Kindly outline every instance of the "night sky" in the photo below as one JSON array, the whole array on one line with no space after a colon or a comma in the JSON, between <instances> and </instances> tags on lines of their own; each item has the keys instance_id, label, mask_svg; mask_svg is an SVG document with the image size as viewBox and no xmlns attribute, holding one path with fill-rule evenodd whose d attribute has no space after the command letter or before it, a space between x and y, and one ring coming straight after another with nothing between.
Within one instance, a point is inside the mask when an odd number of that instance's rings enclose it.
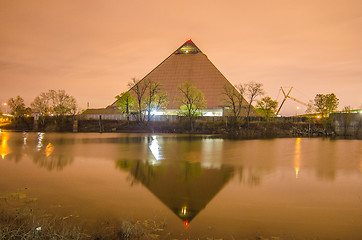
<instances>
[{"instance_id":1,"label":"night sky","mask_svg":"<svg viewBox=\"0 0 362 240\"><path fill-rule=\"evenodd\" d=\"M317 93L335 93L340 100L339 110L348 105L354 108L362 108L362 1L335 0L271 1L220 1L144 1L136 0L132 1L112 0L103 1L83 0L64 1L34 0L0 0L0 72L1 90L0 101L4 102L11 97L22 96L28 105L38 95L51 89L63 89L77 99L80 107L85 109L88 101L91 108L105 107L115 101L114 96L126 90L131 77L142 78L189 38L201 49L230 82L234 84L252 81L263 83L266 94L276 100L280 87L295 87L290 95L304 102L312 100ZM305 107L289 99L281 113L286 116L304 112ZM280 93L278 101L282 100Z\"/></svg>"}]
</instances>

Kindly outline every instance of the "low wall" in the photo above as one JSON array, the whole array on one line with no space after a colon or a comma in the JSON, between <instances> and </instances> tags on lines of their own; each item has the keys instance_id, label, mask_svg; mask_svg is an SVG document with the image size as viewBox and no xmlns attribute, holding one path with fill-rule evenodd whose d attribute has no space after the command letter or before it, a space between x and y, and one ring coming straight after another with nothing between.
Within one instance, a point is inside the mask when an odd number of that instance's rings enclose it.
<instances>
[{"instance_id":1,"label":"low wall","mask_svg":"<svg viewBox=\"0 0 362 240\"><path fill-rule=\"evenodd\" d=\"M135 121L128 122L127 120L111 119L98 115L96 119L86 119L82 116L66 116L60 120L54 117L47 117L43 122L39 120L35 122L32 117L18 119L10 124L1 127L5 129L23 131L65 132L161 132L174 132L180 133L189 131L189 122L186 116L164 115L154 116L150 122L141 124ZM266 126L278 129L292 131L294 135L304 136L315 135L329 135L325 132L331 132L335 135L340 136L358 138L362 138L362 114L358 113L336 113L328 123L323 123L316 119L301 117L287 117L273 118L266 120L260 117L250 117L250 122L255 126ZM195 117L195 125L196 131L211 133L222 133L231 127L236 127L235 124L230 125L234 118L226 116L221 117L215 116L202 117ZM246 120L244 117L238 124L239 129L245 128Z\"/></svg>"},{"instance_id":2,"label":"low wall","mask_svg":"<svg viewBox=\"0 0 362 240\"><path fill-rule=\"evenodd\" d=\"M341 136L345 136L362 137L362 114L360 113L335 113L333 117L332 124L334 128L337 135Z\"/></svg>"}]
</instances>

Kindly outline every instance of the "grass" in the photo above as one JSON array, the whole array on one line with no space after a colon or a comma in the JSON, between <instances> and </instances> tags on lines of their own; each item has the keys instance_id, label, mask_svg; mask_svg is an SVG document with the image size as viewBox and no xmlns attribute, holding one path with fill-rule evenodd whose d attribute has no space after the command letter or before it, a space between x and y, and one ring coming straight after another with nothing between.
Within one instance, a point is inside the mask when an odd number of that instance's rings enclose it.
<instances>
[{"instance_id":1,"label":"grass","mask_svg":"<svg viewBox=\"0 0 362 240\"><path fill-rule=\"evenodd\" d=\"M191 234L174 234L167 231L165 222L154 219L150 219L133 221L116 219L99 222L90 226L85 224L75 215L61 216L52 214L39 209L36 198L30 198L21 190L18 192L0 196L0 240L25 240L32 239L49 240L47 239L62 240L68 239L77 240L109 240L131 240L135 239L139 240L184 239L222 240L222 238L209 237L208 234L201 236L191 236ZM276 237L266 238L259 236L245 239L262 240L281 240L284 238ZM229 236L229 239L240 239Z\"/></svg>"},{"instance_id":2,"label":"grass","mask_svg":"<svg viewBox=\"0 0 362 240\"><path fill-rule=\"evenodd\" d=\"M131 221L122 220L106 221L98 223L94 226L90 227L85 225L82 225L77 217L72 215L66 216L58 216L43 212L37 206L37 199L33 198L28 198L25 193L19 192L15 193L0 196L0 240L37 239L93 239L97 240L106 239L118 239L122 240L131 239L163 239L167 238L166 232L164 228L165 224L155 219L131 222Z\"/></svg>"}]
</instances>

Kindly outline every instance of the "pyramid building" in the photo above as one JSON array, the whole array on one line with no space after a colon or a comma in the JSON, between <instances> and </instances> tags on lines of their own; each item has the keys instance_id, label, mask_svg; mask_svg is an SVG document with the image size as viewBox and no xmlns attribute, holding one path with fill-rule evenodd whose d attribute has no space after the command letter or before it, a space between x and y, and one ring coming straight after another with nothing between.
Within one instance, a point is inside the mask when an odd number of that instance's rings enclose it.
<instances>
[{"instance_id":1,"label":"pyramid building","mask_svg":"<svg viewBox=\"0 0 362 240\"><path fill-rule=\"evenodd\" d=\"M225 166L223 166L218 169L206 168L202 168L200 163L171 162L167 163L162 162L157 165L153 165L146 161L139 161L133 162L130 159L129 162L119 162L120 165L130 166L129 170L133 177L135 182L139 182L144 186L166 206L180 219L186 224L189 224L212 200L227 184L233 178L233 168Z\"/></svg>"},{"instance_id":2,"label":"pyramid building","mask_svg":"<svg viewBox=\"0 0 362 240\"><path fill-rule=\"evenodd\" d=\"M143 144L137 147L139 151L122 159L118 159L116 165L119 169L130 173L132 183L140 183L145 187L166 206L180 219L187 225L203 211L215 197L233 178L235 174L235 169L231 166L223 163L224 157L224 150L222 141L199 136L193 137L188 136L180 137L165 136L161 137L154 136L150 138L142 138Z\"/></svg>"},{"instance_id":3,"label":"pyramid building","mask_svg":"<svg viewBox=\"0 0 362 240\"><path fill-rule=\"evenodd\" d=\"M176 114L182 105L178 98L181 92L178 88L179 85L187 81L203 92L207 103L206 108L202 111L204 116L221 116L225 115L225 103L223 99L224 86L234 87L213 64L208 58L194 43L191 39L189 39L168 57L142 79L139 82L150 79L161 84L164 91L168 92L169 101L164 114ZM244 108L240 115L246 115L246 111L248 104L245 100L243 102ZM117 108L117 101L108 107L113 108ZM256 115L256 111L252 108L251 115Z\"/></svg>"}]
</instances>

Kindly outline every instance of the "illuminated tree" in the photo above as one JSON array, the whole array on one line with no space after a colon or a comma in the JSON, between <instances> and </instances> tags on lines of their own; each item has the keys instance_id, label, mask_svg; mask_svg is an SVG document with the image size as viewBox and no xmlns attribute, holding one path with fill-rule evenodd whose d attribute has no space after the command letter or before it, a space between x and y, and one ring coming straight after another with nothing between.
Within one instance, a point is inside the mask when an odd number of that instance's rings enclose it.
<instances>
[{"instance_id":1,"label":"illuminated tree","mask_svg":"<svg viewBox=\"0 0 362 240\"><path fill-rule=\"evenodd\" d=\"M22 97L18 96L15 98L10 98L7 103L10 109L10 113L16 117L17 118L18 118L30 113L30 109L25 107L24 99Z\"/></svg>"},{"instance_id":2,"label":"illuminated tree","mask_svg":"<svg viewBox=\"0 0 362 240\"><path fill-rule=\"evenodd\" d=\"M58 91L53 90L49 90L48 95L50 99L50 107L52 112L57 116L63 116L67 114L72 114L73 116L76 112L77 108L76 99L72 96L68 95L65 91L66 90L56 90Z\"/></svg>"},{"instance_id":3,"label":"illuminated tree","mask_svg":"<svg viewBox=\"0 0 362 240\"><path fill-rule=\"evenodd\" d=\"M56 121L57 126L62 125L63 121L63 116L71 114L75 116L77 109L76 99L72 96L68 95L64 90L50 90L45 93L40 93L40 95L35 98L31 105L33 112L39 113L39 118L43 127L45 123L45 117L49 115L58 117Z\"/></svg>"},{"instance_id":4,"label":"illuminated tree","mask_svg":"<svg viewBox=\"0 0 362 240\"><path fill-rule=\"evenodd\" d=\"M193 120L196 115L200 112L200 110L206 107L206 99L205 101L203 92L198 89L189 82L188 81L179 85L178 88L181 92L180 100L183 105L181 107L182 112L181 113L188 117L190 121L190 125L192 131L193 129Z\"/></svg>"},{"instance_id":5,"label":"illuminated tree","mask_svg":"<svg viewBox=\"0 0 362 240\"><path fill-rule=\"evenodd\" d=\"M264 118L268 119L273 116L274 116L276 111L277 111L278 102L273 100L269 97L265 97L263 98L257 102L257 111L261 113L262 114Z\"/></svg>"},{"instance_id":6,"label":"illuminated tree","mask_svg":"<svg viewBox=\"0 0 362 240\"><path fill-rule=\"evenodd\" d=\"M223 92L225 105L231 110L235 119L236 120L240 115L242 109L243 99L244 101L243 95L245 90L242 84L235 85L233 88L233 86L228 84L227 86L226 83L223 87Z\"/></svg>"},{"instance_id":7,"label":"illuminated tree","mask_svg":"<svg viewBox=\"0 0 362 240\"><path fill-rule=\"evenodd\" d=\"M119 95L116 96L117 100L117 106L120 111L127 117L127 121L129 121L129 117L131 114L135 104L135 98L133 98L129 91L125 92L124 92Z\"/></svg>"},{"instance_id":8,"label":"illuminated tree","mask_svg":"<svg viewBox=\"0 0 362 240\"><path fill-rule=\"evenodd\" d=\"M150 79L136 80L134 77L129 84L130 90L134 93L135 99L136 105L135 103L135 108L137 112L137 120L141 122L145 120L145 116L147 116L147 121L150 121L153 116L153 112L158 111L166 105L168 101L168 96L167 92L163 91L160 83Z\"/></svg>"},{"instance_id":9,"label":"illuminated tree","mask_svg":"<svg viewBox=\"0 0 362 240\"><path fill-rule=\"evenodd\" d=\"M339 100L334 93L330 93L332 94L318 94L315 96L314 103L315 108L318 113L321 114L321 117L324 118L329 116L329 114L336 110L339 104Z\"/></svg>"},{"instance_id":10,"label":"illuminated tree","mask_svg":"<svg viewBox=\"0 0 362 240\"><path fill-rule=\"evenodd\" d=\"M163 91L162 88L161 84L158 82L156 82L151 79L146 79L147 91L146 90L145 102L147 114L147 122L148 120L149 122L153 115L152 114L153 111L157 111L159 110L167 104L168 100L168 96L167 92Z\"/></svg>"}]
</instances>

